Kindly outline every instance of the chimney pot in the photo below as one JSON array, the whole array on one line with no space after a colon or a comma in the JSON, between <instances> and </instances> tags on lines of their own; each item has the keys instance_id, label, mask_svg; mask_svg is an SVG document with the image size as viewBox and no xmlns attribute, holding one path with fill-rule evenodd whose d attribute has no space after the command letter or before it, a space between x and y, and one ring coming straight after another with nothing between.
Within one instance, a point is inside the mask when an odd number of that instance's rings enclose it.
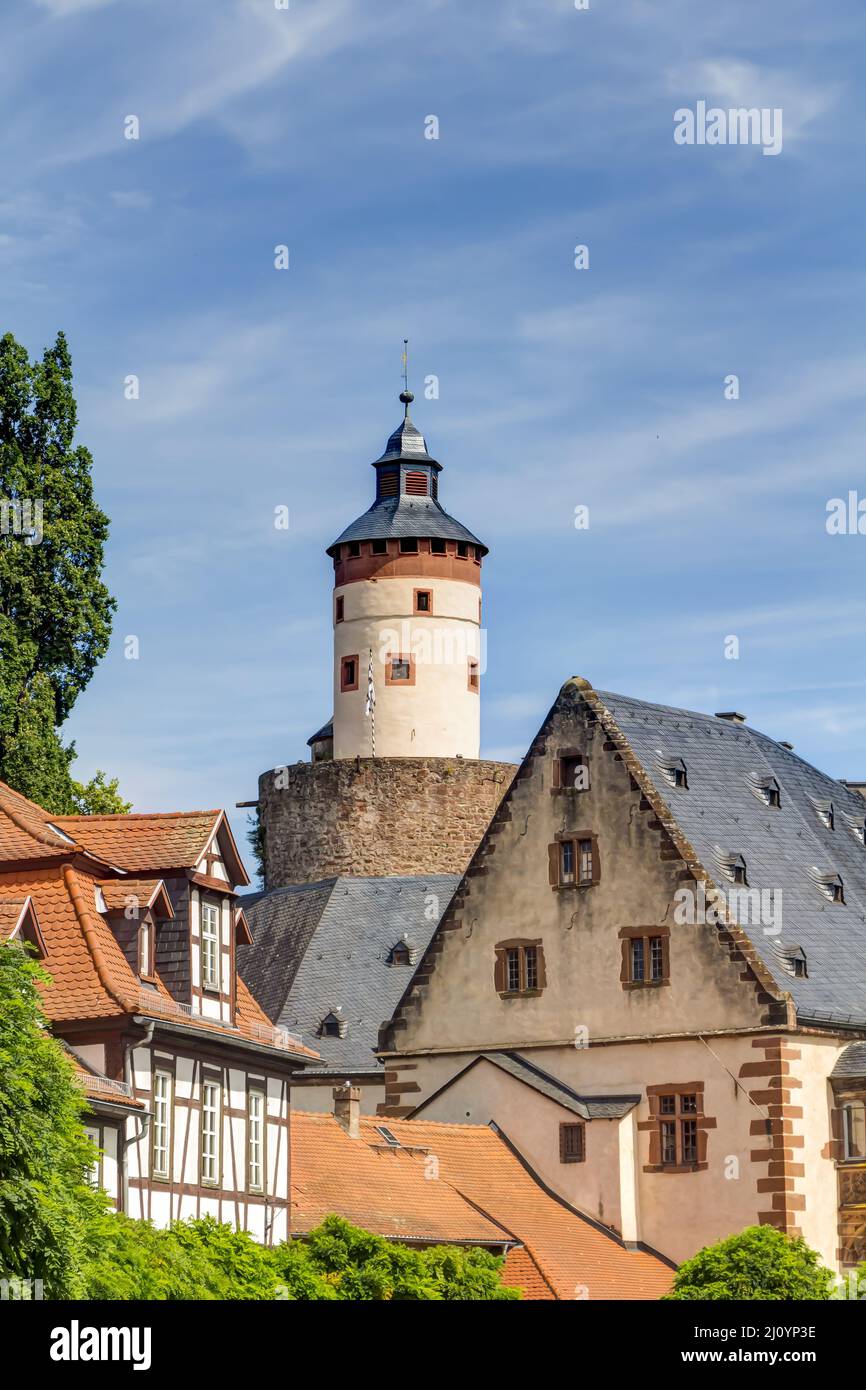
<instances>
[{"instance_id":1,"label":"chimney pot","mask_svg":"<svg viewBox=\"0 0 866 1390\"><path fill-rule=\"evenodd\" d=\"M738 724L745 724L746 720L746 716L741 713L734 711L729 711L725 712L716 712L714 717Z\"/></svg>"},{"instance_id":2,"label":"chimney pot","mask_svg":"<svg viewBox=\"0 0 866 1390\"><path fill-rule=\"evenodd\" d=\"M361 1089L347 1082L344 1086L333 1088L334 1114L335 1118L340 1125L352 1139L358 1139L360 1132L360 1115Z\"/></svg>"}]
</instances>

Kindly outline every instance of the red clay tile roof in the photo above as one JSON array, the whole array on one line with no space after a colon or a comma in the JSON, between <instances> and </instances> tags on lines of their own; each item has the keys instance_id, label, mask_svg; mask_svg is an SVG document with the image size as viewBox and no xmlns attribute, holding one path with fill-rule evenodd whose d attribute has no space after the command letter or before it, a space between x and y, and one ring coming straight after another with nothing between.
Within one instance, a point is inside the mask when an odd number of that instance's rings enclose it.
<instances>
[{"instance_id":1,"label":"red clay tile roof","mask_svg":"<svg viewBox=\"0 0 866 1390\"><path fill-rule=\"evenodd\" d=\"M528 1250L524 1247L514 1247L507 1254L501 1275L501 1281L504 1285L521 1289L524 1299L534 1301L556 1299L556 1295Z\"/></svg>"},{"instance_id":2,"label":"red clay tile roof","mask_svg":"<svg viewBox=\"0 0 866 1390\"><path fill-rule=\"evenodd\" d=\"M495 1228L523 1245L535 1271L526 1296L541 1296L539 1279L557 1299L625 1300L658 1298L670 1288L674 1272L660 1259L643 1251L632 1251L548 1194L501 1137L489 1127L361 1117L361 1138L351 1141L333 1117L293 1111L292 1230L306 1232L332 1210L361 1226L392 1238L417 1237L434 1222L434 1210L444 1188L449 1188ZM374 1151L369 1145L382 1142L376 1124L382 1123L411 1151ZM514 1258L508 1272L518 1272L529 1282L531 1270L527 1260ZM437 1179L425 1178L425 1162L435 1158ZM414 1166L421 1181L420 1187L409 1182L408 1172ZM448 1229L463 1208L449 1207Z\"/></svg>"},{"instance_id":3,"label":"red clay tile roof","mask_svg":"<svg viewBox=\"0 0 866 1390\"><path fill-rule=\"evenodd\" d=\"M74 848L64 837L50 828L51 818L45 811L0 781L0 864L20 860L48 860L67 857Z\"/></svg>"},{"instance_id":4,"label":"red clay tile roof","mask_svg":"<svg viewBox=\"0 0 866 1390\"><path fill-rule=\"evenodd\" d=\"M150 906L159 893L164 900L160 905L160 914L167 908L169 918L174 915L163 880L154 878L146 879L129 876L115 879L99 879L97 883L102 895L107 909L111 911L125 910L131 897L135 899L139 908L146 908Z\"/></svg>"},{"instance_id":5,"label":"red clay tile roof","mask_svg":"<svg viewBox=\"0 0 866 1390\"><path fill-rule=\"evenodd\" d=\"M153 814L120 814L100 816L68 816L55 818L55 825L92 853L130 872L167 870L182 867L195 867L205 850L223 814L218 810L181 813Z\"/></svg>"},{"instance_id":6,"label":"red clay tile roof","mask_svg":"<svg viewBox=\"0 0 866 1390\"><path fill-rule=\"evenodd\" d=\"M503 1244L510 1240L509 1234L466 1202L448 1183L427 1175L422 1161L404 1150L389 1149L370 1123L364 1126L363 1138L353 1141L331 1115L293 1111L291 1119L292 1169L291 1230L295 1233L313 1230L329 1213L336 1212L367 1230L396 1239L430 1242L466 1242L476 1244Z\"/></svg>"}]
</instances>

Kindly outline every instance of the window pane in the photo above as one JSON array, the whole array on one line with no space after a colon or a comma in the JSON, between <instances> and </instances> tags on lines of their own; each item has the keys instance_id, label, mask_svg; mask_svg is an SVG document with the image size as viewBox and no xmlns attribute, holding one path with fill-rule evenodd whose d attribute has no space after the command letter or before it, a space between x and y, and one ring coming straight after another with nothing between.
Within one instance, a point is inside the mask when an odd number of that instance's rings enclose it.
<instances>
[{"instance_id":1,"label":"window pane","mask_svg":"<svg viewBox=\"0 0 866 1390\"><path fill-rule=\"evenodd\" d=\"M263 1130L264 1096L258 1092L251 1092L249 1096L249 1187L255 1189L262 1189Z\"/></svg>"},{"instance_id":2,"label":"window pane","mask_svg":"<svg viewBox=\"0 0 866 1390\"><path fill-rule=\"evenodd\" d=\"M645 977L644 970L644 943L642 938L636 938L631 943L631 976L632 982L643 982Z\"/></svg>"},{"instance_id":3,"label":"window pane","mask_svg":"<svg viewBox=\"0 0 866 1390\"><path fill-rule=\"evenodd\" d=\"M581 840L579 843L580 865L580 882L583 883L591 882L593 877L593 865L592 842L589 840Z\"/></svg>"},{"instance_id":4,"label":"window pane","mask_svg":"<svg viewBox=\"0 0 866 1390\"><path fill-rule=\"evenodd\" d=\"M680 1098L680 1107L681 1113L697 1113L697 1098L695 1094L683 1094Z\"/></svg>"},{"instance_id":5,"label":"window pane","mask_svg":"<svg viewBox=\"0 0 866 1390\"><path fill-rule=\"evenodd\" d=\"M574 848L573 841L561 841L560 851L561 881L566 882L573 881L574 877Z\"/></svg>"},{"instance_id":6,"label":"window pane","mask_svg":"<svg viewBox=\"0 0 866 1390\"><path fill-rule=\"evenodd\" d=\"M688 1163L697 1162L697 1121L690 1119L681 1122L682 1138L682 1162Z\"/></svg>"},{"instance_id":7,"label":"window pane","mask_svg":"<svg viewBox=\"0 0 866 1390\"><path fill-rule=\"evenodd\" d=\"M665 1114L674 1114L676 1105L676 1097L672 1095L664 1095L660 1097L660 1113Z\"/></svg>"},{"instance_id":8,"label":"window pane","mask_svg":"<svg viewBox=\"0 0 866 1390\"><path fill-rule=\"evenodd\" d=\"M392 660L391 667L391 677L392 681L409 681L410 677L410 665L409 661L403 660Z\"/></svg>"},{"instance_id":9,"label":"window pane","mask_svg":"<svg viewBox=\"0 0 866 1390\"><path fill-rule=\"evenodd\" d=\"M527 947L525 951L526 989L536 989L538 980L537 961L537 951L535 947Z\"/></svg>"},{"instance_id":10,"label":"window pane","mask_svg":"<svg viewBox=\"0 0 866 1390\"><path fill-rule=\"evenodd\" d=\"M514 948L508 950L507 955L507 987L508 991L519 991L520 987L520 954L518 949Z\"/></svg>"},{"instance_id":11,"label":"window pane","mask_svg":"<svg viewBox=\"0 0 866 1390\"><path fill-rule=\"evenodd\" d=\"M216 1083L208 1082L203 1087L202 1124L202 1180L206 1182L217 1182L218 1131L219 1117L219 1087Z\"/></svg>"},{"instance_id":12,"label":"window pane","mask_svg":"<svg viewBox=\"0 0 866 1390\"><path fill-rule=\"evenodd\" d=\"M846 1105L844 1111L845 1157L850 1158L861 1158L866 1157L866 1108L862 1102Z\"/></svg>"},{"instance_id":13,"label":"window pane","mask_svg":"<svg viewBox=\"0 0 866 1390\"><path fill-rule=\"evenodd\" d=\"M154 1078L153 1103L154 1108L153 1119L153 1171L155 1175L165 1177L169 1175L170 1131L170 1095L171 1079L167 1073L157 1072Z\"/></svg>"},{"instance_id":14,"label":"window pane","mask_svg":"<svg viewBox=\"0 0 866 1390\"><path fill-rule=\"evenodd\" d=\"M220 984L219 965L219 947L218 910L213 904L202 904L202 940L201 944L202 958L202 981L204 987L218 989Z\"/></svg>"},{"instance_id":15,"label":"window pane","mask_svg":"<svg viewBox=\"0 0 866 1390\"><path fill-rule=\"evenodd\" d=\"M675 1122L671 1121L663 1121L661 1125L661 1150L662 1164L676 1164L676 1145Z\"/></svg>"},{"instance_id":16,"label":"window pane","mask_svg":"<svg viewBox=\"0 0 866 1390\"><path fill-rule=\"evenodd\" d=\"M663 979L663 961L662 938L655 937L650 939L650 978L655 981Z\"/></svg>"}]
</instances>

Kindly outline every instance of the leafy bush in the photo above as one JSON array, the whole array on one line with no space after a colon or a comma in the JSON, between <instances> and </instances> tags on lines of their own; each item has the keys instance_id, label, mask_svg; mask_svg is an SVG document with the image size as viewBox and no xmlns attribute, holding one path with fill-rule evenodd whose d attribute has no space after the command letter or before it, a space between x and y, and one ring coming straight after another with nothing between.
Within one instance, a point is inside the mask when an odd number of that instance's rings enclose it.
<instances>
[{"instance_id":1,"label":"leafy bush","mask_svg":"<svg viewBox=\"0 0 866 1390\"><path fill-rule=\"evenodd\" d=\"M822 1301L829 1298L833 1274L819 1263L818 1255L800 1238L790 1238L770 1226L754 1226L702 1250L678 1269L672 1292L664 1296L668 1300L793 1300Z\"/></svg>"}]
</instances>

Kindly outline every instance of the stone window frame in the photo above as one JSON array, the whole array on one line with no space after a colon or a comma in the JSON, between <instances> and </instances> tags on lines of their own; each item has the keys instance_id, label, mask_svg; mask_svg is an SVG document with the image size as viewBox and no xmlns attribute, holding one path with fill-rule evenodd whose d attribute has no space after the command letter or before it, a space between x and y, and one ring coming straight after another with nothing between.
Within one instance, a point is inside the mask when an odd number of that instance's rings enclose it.
<instances>
[{"instance_id":1,"label":"stone window frame","mask_svg":"<svg viewBox=\"0 0 866 1390\"><path fill-rule=\"evenodd\" d=\"M653 989L670 984L670 933L669 926L625 926L618 932L622 952L620 978L621 987L625 990L636 990ZM632 975L632 943L641 938L644 943L644 958L646 963L651 960L651 940L660 939L662 943L662 976L658 979L633 980Z\"/></svg>"},{"instance_id":2,"label":"stone window frame","mask_svg":"<svg viewBox=\"0 0 866 1390\"><path fill-rule=\"evenodd\" d=\"M343 595L335 596L335 625L344 622L344 606L345 600Z\"/></svg>"},{"instance_id":3,"label":"stone window frame","mask_svg":"<svg viewBox=\"0 0 866 1390\"><path fill-rule=\"evenodd\" d=\"M573 1122L561 1122L559 1126L559 1160L561 1164L572 1163L581 1163L586 1161L586 1125L582 1120ZM577 1139L576 1145L572 1149L570 1143L571 1139Z\"/></svg>"},{"instance_id":4,"label":"stone window frame","mask_svg":"<svg viewBox=\"0 0 866 1390\"><path fill-rule=\"evenodd\" d=\"M340 687L341 693L345 693L359 690L359 673L360 667L358 654L348 654L341 657L340 670ZM346 664L350 661L354 663L354 680L351 682L346 680Z\"/></svg>"},{"instance_id":5,"label":"stone window frame","mask_svg":"<svg viewBox=\"0 0 866 1390\"><path fill-rule=\"evenodd\" d=\"M601 864L597 837L591 830L558 832L553 843L548 846L549 883L553 891L585 890L597 886L601 878ZM573 845L573 852L575 869L573 881L563 882L561 876L562 843L571 841ZM592 874L590 879L580 881L579 868L580 842L589 842L591 846Z\"/></svg>"},{"instance_id":6,"label":"stone window frame","mask_svg":"<svg viewBox=\"0 0 866 1390\"><path fill-rule=\"evenodd\" d=\"M576 747L565 747L557 749L552 767L550 794L580 794L590 789L589 766L584 750ZM568 782L563 775L563 762L577 761L586 773L586 785L579 787Z\"/></svg>"},{"instance_id":7,"label":"stone window frame","mask_svg":"<svg viewBox=\"0 0 866 1390\"><path fill-rule=\"evenodd\" d=\"M539 997L546 986L546 969L542 938L511 938L496 943L494 947L495 958L494 967L494 988L501 999L529 998ZM519 988L515 990L508 988L508 957L510 951L519 951ZM526 988L526 952L529 947L535 950L536 984L534 988Z\"/></svg>"},{"instance_id":8,"label":"stone window frame","mask_svg":"<svg viewBox=\"0 0 866 1390\"><path fill-rule=\"evenodd\" d=\"M649 1119L638 1122L638 1130L649 1134L649 1161L642 1166L645 1173L678 1174L706 1171L709 1166L707 1159L708 1131L718 1125L716 1119L706 1115L704 1107L704 1081L668 1083L646 1087L650 1115ZM672 1123L675 1127L676 1162L663 1162L663 1126ZM694 1124L695 1159L682 1161L685 1124ZM684 1098L694 1099L694 1108L684 1108ZM669 1110L661 1103L673 1100L673 1109Z\"/></svg>"},{"instance_id":9,"label":"stone window frame","mask_svg":"<svg viewBox=\"0 0 866 1390\"><path fill-rule=\"evenodd\" d=\"M434 612L434 594L432 588L415 588L413 591L413 616L432 616ZM427 595L428 607L424 608L419 606L419 595Z\"/></svg>"}]
</instances>

